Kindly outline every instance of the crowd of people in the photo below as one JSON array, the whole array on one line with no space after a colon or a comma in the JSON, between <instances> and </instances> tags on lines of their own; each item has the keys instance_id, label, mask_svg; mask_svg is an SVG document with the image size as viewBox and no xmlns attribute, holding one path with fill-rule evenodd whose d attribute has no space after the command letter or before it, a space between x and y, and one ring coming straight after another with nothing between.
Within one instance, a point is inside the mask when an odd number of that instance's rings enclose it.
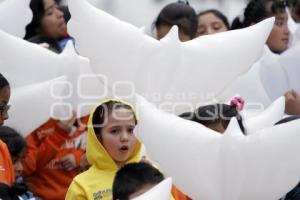
<instances>
[{"instance_id":1,"label":"crowd of people","mask_svg":"<svg viewBox=\"0 0 300 200\"><path fill-rule=\"evenodd\" d=\"M78 119L75 112L69 120L59 120L51 118L31 133L26 133L26 138L12 128L4 125L4 121L14 113L9 113L10 85L3 72L0 76L0 199L50 199L55 200L68 199L123 200L132 199L144 193L165 179L164 175L159 169L143 151L143 143L135 136L134 129L139 122L135 109L130 103L115 99L106 100L96 105L89 115ZM153 24L153 29L158 40L162 39L174 25L178 26L179 41L185 42L206 35L214 34L252 26L269 17L275 17L275 23L267 40L266 45L273 54L281 54L289 48L290 36L287 8L289 8L295 22L300 23L300 1L268 0L250 0L247 5L242 15L235 18L231 24L226 16L218 10L214 9L205 10L198 13L187 1L180 1L168 4L159 13ZM76 40L68 34L66 24L71 16L66 6L59 6L59 2L52 0L31 0L30 5L33 15L32 21L26 26L26 34L24 39L56 53L61 53L69 39L76 45ZM243 98L235 98L228 104L215 104L199 107L193 111L183 113L179 116L184 119L199 123L221 134L226 130L231 118L236 118L242 132L247 136L247 131L243 123L242 117L239 113L243 108ZM285 96L286 114L294 116L277 123L285 123L290 120L297 120L300 113L300 96L295 90L288 90L281 94ZM169 198L176 200L190 200L189 194L185 194L173 184ZM282 199L300 199L300 188L298 184L294 189L286 192Z\"/></svg>"}]
</instances>

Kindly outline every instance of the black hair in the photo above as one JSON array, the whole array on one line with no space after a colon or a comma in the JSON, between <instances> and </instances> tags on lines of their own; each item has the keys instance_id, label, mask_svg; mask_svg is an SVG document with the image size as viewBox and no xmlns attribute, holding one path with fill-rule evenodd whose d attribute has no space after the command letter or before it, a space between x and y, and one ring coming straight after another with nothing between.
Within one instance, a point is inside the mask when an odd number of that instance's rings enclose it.
<instances>
[{"instance_id":1,"label":"black hair","mask_svg":"<svg viewBox=\"0 0 300 200\"><path fill-rule=\"evenodd\" d=\"M9 86L9 83L7 79L0 73L0 89L1 89L5 87Z\"/></svg>"},{"instance_id":2,"label":"black hair","mask_svg":"<svg viewBox=\"0 0 300 200\"><path fill-rule=\"evenodd\" d=\"M33 15L32 20L26 27L26 33L24 39L27 40L34 36L38 35L40 24L41 26L41 21L43 16L45 12L44 8L44 4L43 0L31 0L30 5L31 10Z\"/></svg>"},{"instance_id":3,"label":"black hair","mask_svg":"<svg viewBox=\"0 0 300 200\"><path fill-rule=\"evenodd\" d=\"M232 117L236 117L240 128L243 133L245 134L245 129L242 122L242 118L239 114L236 108L236 106L233 106L225 104L214 104L210 105L204 106L198 108L194 111L194 115L191 120L197 122L206 126L217 123L221 123L224 128L225 129L226 129Z\"/></svg>"},{"instance_id":4,"label":"black hair","mask_svg":"<svg viewBox=\"0 0 300 200\"><path fill-rule=\"evenodd\" d=\"M170 26L177 25L180 31L181 31L187 35L189 35L191 39L195 38L197 30L198 22L195 10L187 3L185 2L180 1L175 3L171 3L165 6L161 11L153 24L153 28L159 29L157 28L162 25L166 25Z\"/></svg>"},{"instance_id":5,"label":"black hair","mask_svg":"<svg viewBox=\"0 0 300 200\"><path fill-rule=\"evenodd\" d=\"M62 5L64 6L59 6L59 8L63 13L65 20L66 23L70 20L71 16L71 14L69 10L68 6Z\"/></svg>"},{"instance_id":6,"label":"black hair","mask_svg":"<svg viewBox=\"0 0 300 200\"><path fill-rule=\"evenodd\" d=\"M17 157L26 147L26 142L25 140L18 132L11 128L7 126L1 126L0 129L0 138L7 146L9 151L12 158Z\"/></svg>"},{"instance_id":7,"label":"black hair","mask_svg":"<svg viewBox=\"0 0 300 200\"><path fill-rule=\"evenodd\" d=\"M257 23L267 18L275 15L280 13L284 13L285 12L286 2L283 0L251 0L247 5L244 11L244 12L243 16L235 18L232 23L231 30L248 27L249 26L253 23Z\"/></svg>"},{"instance_id":8,"label":"black hair","mask_svg":"<svg viewBox=\"0 0 300 200\"><path fill-rule=\"evenodd\" d=\"M218 10L214 9L211 9L203 11L199 13L198 14L197 16L199 21L199 17L203 15L211 13L221 20L223 22L227 29L231 28L229 27L229 23L227 18L223 13Z\"/></svg>"},{"instance_id":9,"label":"black hair","mask_svg":"<svg viewBox=\"0 0 300 200\"><path fill-rule=\"evenodd\" d=\"M299 22L300 14L300 0L287 0L287 3L291 11L291 14L294 19L297 23Z\"/></svg>"},{"instance_id":10,"label":"black hair","mask_svg":"<svg viewBox=\"0 0 300 200\"><path fill-rule=\"evenodd\" d=\"M286 0L286 2L288 6L288 7L293 8L300 5L300 1L298 0Z\"/></svg>"},{"instance_id":11,"label":"black hair","mask_svg":"<svg viewBox=\"0 0 300 200\"><path fill-rule=\"evenodd\" d=\"M100 134L104 125L105 125L107 119L109 114L114 110L116 109L123 108L131 110L133 109L130 106L119 101L114 100L110 100L110 101L104 103L98 106L95 111L92 117L92 121L95 134ZM135 119L135 123L137 123L137 120L135 114L134 115Z\"/></svg>"},{"instance_id":12,"label":"black hair","mask_svg":"<svg viewBox=\"0 0 300 200\"><path fill-rule=\"evenodd\" d=\"M116 174L115 178L114 179L112 191L113 193L113 200L129 200L130 195L131 195L139 190L144 186L148 184L157 184L164 180L164 175L157 169L151 165L147 163L143 162L138 162L140 163L132 163L124 165Z\"/></svg>"},{"instance_id":13,"label":"black hair","mask_svg":"<svg viewBox=\"0 0 300 200\"><path fill-rule=\"evenodd\" d=\"M179 117L180 117L187 120L192 120L194 116L194 113L192 112L185 112L179 115Z\"/></svg>"}]
</instances>

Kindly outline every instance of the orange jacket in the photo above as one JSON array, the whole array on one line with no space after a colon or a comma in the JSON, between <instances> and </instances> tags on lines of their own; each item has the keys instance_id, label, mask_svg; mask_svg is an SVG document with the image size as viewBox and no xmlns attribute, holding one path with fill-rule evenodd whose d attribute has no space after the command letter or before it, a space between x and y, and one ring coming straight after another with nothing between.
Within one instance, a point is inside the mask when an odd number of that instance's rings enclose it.
<instances>
[{"instance_id":1,"label":"orange jacket","mask_svg":"<svg viewBox=\"0 0 300 200\"><path fill-rule=\"evenodd\" d=\"M184 194L173 184L172 187L172 191L171 189L172 196L173 196L175 200L193 200Z\"/></svg>"},{"instance_id":2,"label":"orange jacket","mask_svg":"<svg viewBox=\"0 0 300 200\"><path fill-rule=\"evenodd\" d=\"M0 183L4 183L8 185L12 185L15 181L15 175L13 166L11 157L8 149L6 144L2 141L0 139Z\"/></svg>"},{"instance_id":3,"label":"orange jacket","mask_svg":"<svg viewBox=\"0 0 300 200\"><path fill-rule=\"evenodd\" d=\"M69 136L62 131L58 126L56 120L51 119L26 137L27 145L27 151L25 159L23 163L24 170L23 171L23 175L32 192L43 199L60 200L64 198L68 188L74 177L78 174L79 170L80 158L85 153L84 146L79 142L83 134L86 130L85 126L79 126L71 136ZM70 171L63 169L60 163L61 158L68 154L71 154L75 156L77 166L78 167Z\"/></svg>"}]
</instances>

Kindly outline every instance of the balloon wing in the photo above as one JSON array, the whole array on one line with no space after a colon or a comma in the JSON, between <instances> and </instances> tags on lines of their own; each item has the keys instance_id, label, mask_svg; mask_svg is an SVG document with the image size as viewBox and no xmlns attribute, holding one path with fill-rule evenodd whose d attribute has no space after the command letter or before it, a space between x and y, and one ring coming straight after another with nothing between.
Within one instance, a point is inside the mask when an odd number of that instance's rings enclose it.
<instances>
[{"instance_id":1,"label":"balloon wing","mask_svg":"<svg viewBox=\"0 0 300 200\"><path fill-rule=\"evenodd\" d=\"M260 72L261 64L258 62L246 73L238 77L223 90L217 97L217 99L221 102L227 102L234 96L238 94L239 95L245 100L246 105L245 109L248 109L248 104L255 106L255 108L259 110L259 111L268 105L272 102L265 89L261 80L260 76Z\"/></svg>"},{"instance_id":2,"label":"balloon wing","mask_svg":"<svg viewBox=\"0 0 300 200\"><path fill-rule=\"evenodd\" d=\"M288 27L290 32L289 47L291 47L295 45L299 42L299 28L300 26L295 21L292 17L289 9L287 7L286 10L288 18Z\"/></svg>"},{"instance_id":3,"label":"balloon wing","mask_svg":"<svg viewBox=\"0 0 300 200\"><path fill-rule=\"evenodd\" d=\"M280 97L274 102L266 109L259 114L249 118L246 117L242 119L248 136L248 134L252 134L262 129L267 128L274 126L274 124L282 119L284 115L285 109L285 99L284 97Z\"/></svg>"},{"instance_id":4,"label":"balloon wing","mask_svg":"<svg viewBox=\"0 0 300 200\"><path fill-rule=\"evenodd\" d=\"M253 63L260 57L265 42L273 25L274 19L268 19L254 26L241 30L232 31L225 33L202 37L186 42L180 42L178 38L178 32L177 27L173 27L164 39L158 41L144 34L144 32L130 24L123 22L108 14L92 6L85 0L70 0L69 7L72 17L68 24L68 29L71 35L75 37L80 54L90 58L93 71L102 73L108 77L110 89L113 90L121 83L132 83L131 88L154 102L157 95L160 101L197 103L202 99L206 100L209 98L207 94L217 93L234 78L248 70ZM123 92L127 94L130 92Z\"/></svg>"},{"instance_id":5,"label":"balloon wing","mask_svg":"<svg viewBox=\"0 0 300 200\"><path fill-rule=\"evenodd\" d=\"M239 199L259 199L263 200L268 199L279 199L283 196L295 186L296 186L299 181L300 172L299 174L300 159L298 159L299 145L299 134L300 120L296 120L288 123L279 125L261 130L256 133L245 138L246 145L243 144L245 152L242 162L245 164L245 172L247 176L243 183L243 189L240 194L241 194Z\"/></svg>"},{"instance_id":6,"label":"balloon wing","mask_svg":"<svg viewBox=\"0 0 300 200\"><path fill-rule=\"evenodd\" d=\"M168 178L164 180L157 185L152 188L148 191L141 195L135 198L132 199L135 200L168 200L170 199L172 183L172 178Z\"/></svg>"},{"instance_id":7,"label":"balloon wing","mask_svg":"<svg viewBox=\"0 0 300 200\"><path fill-rule=\"evenodd\" d=\"M293 89L299 93L300 93L300 81L299 79L300 69L299 65L300 61L299 52L300 54L300 44L299 44L292 47L286 51L282 53L279 57L279 62L283 68L287 75L289 84L291 89Z\"/></svg>"},{"instance_id":8,"label":"balloon wing","mask_svg":"<svg viewBox=\"0 0 300 200\"><path fill-rule=\"evenodd\" d=\"M76 53L71 42L69 42L61 54L54 53L36 44L31 43L19 38L15 37L0 30L0 39L1 43L0 52L0 57L1 71L7 78L11 84L12 89L13 88L25 85L32 84L48 80L61 76L66 76L70 86L66 88L66 90L64 101L69 103L73 108L74 110L81 109L79 112L81 117L89 113L89 110L92 104L99 100L102 96L107 95L105 87L103 83L105 84L105 78L101 83L98 77L104 77L101 75L93 73L90 67L88 59L80 56ZM83 102L85 102L86 106L83 106Z\"/></svg>"},{"instance_id":9,"label":"balloon wing","mask_svg":"<svg viewBox=\"0 0 300 200\"><path fill-rule=\"evenodd\" d=\"M217 171L219 165L218 160L218 152L220 151L221 135L197 123L185 120L173 115L159 111L140 96L137 101L137 109L139 118L139 122L137 126L137 131L138 135L147 148L147 152L151 158L158 162L163 171L169 176L172 176L174 183L187 194L194 199L209 199L207 193L214 195L216 200L219 196L214 192L220 189L218 181L220 182L220 177ZM172 156L169 155L176 155L176 159ZM185 163L185 159L190 160ZM201 133L199 135L199 129Z\"/></svg>"},{"instance_id":10,"label":"balloon wing","mask_svg":"<svg viewBox=\"0 0 300 200\"><path fill-rule=\"evenodd\" d=\"M174 183L186 193L194 199L229 199L233 200L244 199L278 199L292 188L298 181L300 173L299 170L300 160L295 156L300 149L300 146L296 144L299 139L300 120L280 126L266 128L250 136L244 136L240 130L237 121L233 118L228 127L223 135L219 134L200 125L177 117L158 110L144 100L139 97L137 107L140 118L137 130L139 136L145 145L150 156L159 163L163 171L168 175L173 177ZM259 187L254 183L259 182Z\"/></svg>"},{"instance_id":11,"label":"balloon wing","mask_svg":"<svg viewBox=\"0 0 300 200\"><path fill-rule=\"evenodd\" d=\"M12 93L10 101L11 107L9 111L10 116L8 120L6 121L7 125L15 129L19 132L25 137L34 130L46 121L48 120L51 113L55 114L55 105L61 105L61 99L59 98L63 93L67 84L60 84L65 82L67 77L61 77L53 80L43 82L24 86L16 88L12 88Z\"/></svg>"},{"instance_id":12,"label":"balloon wing","mask_svg":"<svg viewBox=\"0 0 300 200\"><path fill-rule=\"evenodd\" d=\"M278 56L271 52L269 48L266 47L263 55L259 61L245 74L239 77L228 86L226 88L218 97L218 99L227 101L233 96L237 94L243 97L247 105L248 104L257 107L257 109L263 109L270 105L274 101L281 96L289 89L289 85L288 80L286 74L281 66L278 61ZM276 85L276 88L273 86Z\"/></svg>"},{"instance_id":13,"label":"balloon wing","mask_svg":"<svg viewBox=\"0 0 300 200\"><path fill-rule=\"evenodd\" d=\"M0 2L0 16L1 14L0 23L0 29L6 32L16 36L22 38L25 36L25 28L27 24L29 24L32 18L32 12L29 6L30 0L21 0L23 1L15 0L7 0Z\"/></svg>"}]
</instances>

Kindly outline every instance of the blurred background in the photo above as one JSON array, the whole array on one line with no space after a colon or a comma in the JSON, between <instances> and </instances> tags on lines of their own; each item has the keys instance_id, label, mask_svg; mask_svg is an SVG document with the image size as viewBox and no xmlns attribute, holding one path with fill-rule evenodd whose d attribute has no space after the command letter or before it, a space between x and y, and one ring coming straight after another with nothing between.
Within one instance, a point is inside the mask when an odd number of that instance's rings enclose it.
<instances>
[{"instance_id":1,"label":"blurred background","mask_svg":"<svg viewBox=\"0 0 300 200\"><path fill-rule=\"evenodd\" d=\"M177 1L175 0L87 0L92 4L97 7L113 15L122 20L130 23L138 27L145 27L147 32L151 34L151 25L162 8L169 3ZM189 0L191 6L195 9L197 13L200 11L212 8L218 9L224 13L228 18L231 23L233 18L240 14L244 8L248 0Z\"/></svg>"}]
</instances>

